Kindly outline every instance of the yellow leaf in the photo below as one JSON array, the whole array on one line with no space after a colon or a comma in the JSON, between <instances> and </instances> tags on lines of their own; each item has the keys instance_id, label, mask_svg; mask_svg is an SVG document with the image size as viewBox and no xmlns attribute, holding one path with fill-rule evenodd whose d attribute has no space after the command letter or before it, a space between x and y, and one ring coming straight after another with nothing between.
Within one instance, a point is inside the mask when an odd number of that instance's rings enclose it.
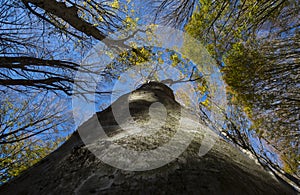
<instances>
[{"instance_id":1,"label":"yellow leaf","mask_svg":"<svg viewBox=\"0 0 300 195\"><path fill-rule=\"evenodd\" d=\"M111 5L112 8L119 9L120 5L119 7L119 1L117 0L115 0Z\"/></svg>"},{"instance_id":2,"label":"yellow leaf","mask_svg":"<svg viewBox=\"0 0 300 195\"><path fill-rule=\"evenodd\" d=\"M207 107L209 104L209 100L207 99L203 101L202 100L201 104Z\"/></svg>"},{"instance_id":3,"label":"yellow leaf","mask_svg":"<svg viewBox=\"0 0 300 195\"><path fill-rule=\"evenodd\" d=\"M158 61L159 64L163 64L164 62L165 61L161 58L159 58Z\"/></svg>"},{"instance_id":4,"label":"yellow leaf","mask_svg":"<svg viewBox=\"0 0 300 195\"><path fill-rule=\"evenodd\" d=\"M104 20L102 16L99 16L98 19L98 21L103 22Z\"/></svg>"}]
</instances>

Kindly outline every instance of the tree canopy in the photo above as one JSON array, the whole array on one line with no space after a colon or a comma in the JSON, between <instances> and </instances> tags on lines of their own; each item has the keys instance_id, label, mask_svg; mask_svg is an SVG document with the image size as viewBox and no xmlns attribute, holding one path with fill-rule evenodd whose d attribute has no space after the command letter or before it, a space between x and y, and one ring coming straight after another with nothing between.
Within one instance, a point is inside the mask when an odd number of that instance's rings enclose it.
<instances>
[{"instance_id":1,"label":"tree canopy","mask_svg":"<svg viewBox=\"0 0 300 195\"><path fill-rule=\"evenodd\" d=\"M285 171L295 174L299 176L299 108L299 80L298 76L300 72L299 67L299 1L240 1L200 1L201 5L198 12L194 13L190 22L185 28L188 32L202 40L206 45L211 54L215 56L224 74L224 78L227 84L230 101L237 105L241 105L253 125L249 126L249 131L254 131L257 136L273 147L273 152L279 155Z\"/></svg>"}]
</instances>

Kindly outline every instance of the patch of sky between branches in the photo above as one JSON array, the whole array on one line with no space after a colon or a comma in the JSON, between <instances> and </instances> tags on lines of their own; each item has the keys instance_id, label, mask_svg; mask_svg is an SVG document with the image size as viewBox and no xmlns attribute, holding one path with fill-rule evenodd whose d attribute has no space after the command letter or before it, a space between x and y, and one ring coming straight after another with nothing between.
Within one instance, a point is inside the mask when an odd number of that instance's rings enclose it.
<instances>
[{"instance_id":1,"label":"patch of sky between branches","mask_svg":"<svg viewBox=\"0 0 300 195\"><path fill-rule=\"evenodd\" d=\"M159 47L145 47L146 50L151 51L151 55L148 61L138 65L135 65L123 63L120 62L118 57L114 59L111 63L106 66L107 70L113 71L113 76L109 75L105 75L101 76L97 85L97 91L113 91L113 88L116 82L121 82L122 87L122 91L118 91L116 96L112 97L106 94L96 94L95 99L95 110L99 111L103 110L110 105L110 102L112 102L122 95L128 93L137 88L144 83L150 81L162 81L168 79L172 79L173 81L177 81L181 79L185 81L190 79L191 74L193 78L202 77L203 73L199 72L196 68L194 68L198 66L190 60L185 58L179 53L175 51ZM184 82L180 83L177 83L170 86L176 95L177 90L184 89ZM126 78L126 80L120 80L121 75L129 69L128 75L133 75ZM199 101L203 101L207 98L207 93L205 93L195 98ZM178 57L178 63L174 65L174 58L173 61L171 57L175 55ZM189 95L196 96L196 94L186 94ZM194 85L194 82L191 81L190 84ZM135 66L134 70L131 66ZM175 69L178 71L171 71Z\"/></svg>"}]
</instances>

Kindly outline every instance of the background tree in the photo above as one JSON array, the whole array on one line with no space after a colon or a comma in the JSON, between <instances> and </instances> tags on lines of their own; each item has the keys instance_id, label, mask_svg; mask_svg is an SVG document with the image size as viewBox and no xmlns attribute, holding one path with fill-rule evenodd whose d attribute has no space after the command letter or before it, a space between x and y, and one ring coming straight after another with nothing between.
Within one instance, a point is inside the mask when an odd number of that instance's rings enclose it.
<instances>
[{"instance_id":1,"label":"background tree","mask_svg":"<svg viewBox=\"0 0 300 195\"><path fill-rule=\"evenodd\" d=\"M24 170L36 163L59 145L69 133L68 129L72 129L72 115L68 111L66 102L63 102L52 95L44 92L21 96L14 91L10 90L11 91L6 90L6 94L1 93L2 98L0 106L0 138L1 162L0 167L1 183L5 182L21 173Z\"/></svg>"},{"instance_id":2,"label":"background tree","mask_svg":"<svg viewBox=\"0 0 300 195\"><path fill-rule=\"evenodd\" d=\"M254 130L256 139L264 138L264 142L255 142L258 143L265 143L264 150L256 150L255 154L260 154L261 159L266 158L272 168L274 163L281 166L286 171L295 175L299 174L299 136L298 95L294 92L299 91L299 79L294 75L299 75L298 64L298 45L299 23L297 18L299 18L299 1L232 1L232 2L224 1L200 1L200 6L198 12L194 13L190 22L186 27L187 32L200 39L206 45L208 49L218 62L219 66L224 71L224 77L228 85L228 91L230 99L235 105L242 105L244 111L251 120L252 125L248 130ZM254 144L252 136L247 136L251 146L260 147L260 144ZM281 158L281 162L276 160L272 153L277 153ZM234 128L229 126L227 130L231 135ZM268 150L266 143L274 148ZM234 139L239 138L234 135Z\"/></svg>"}]
</instances>

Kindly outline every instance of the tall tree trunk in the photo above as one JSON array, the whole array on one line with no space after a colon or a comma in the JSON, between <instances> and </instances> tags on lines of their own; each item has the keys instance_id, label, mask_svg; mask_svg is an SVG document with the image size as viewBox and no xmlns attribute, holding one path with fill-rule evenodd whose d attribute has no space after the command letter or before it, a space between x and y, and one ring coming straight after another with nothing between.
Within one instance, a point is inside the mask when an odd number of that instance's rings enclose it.
<instances>
[{"instance_id":1,"label":"tall tree trunk","mask_svg":"<svg viewBox=\"0 0 300 195\"><path fill-rule=\"evenodd\" d=\"M278 179L224 140L218 138L210 151L203 156L199 156L199 149L205 136L207 136L209 129L201 125L197 128L197 118L179 105L175 100L171 89L160 83L151 82L138 89L121 97L107 109L95 115L81 126L62 146L36 165L15 179L4 185L0 189L1 194L105 194L109 193L166 194L181 194L185 193L208 194L297 194L292 188ZM117 144L122 147L136 152L153 151L171 141L179 127L183 129L172 150L161 150L159 155L166 158L184 144L188 137L192 137L191 142L183 152L165 165L152 170L136 171L125 170L106 164L101 160L107 161L101 157L112 155L119 152L119 148L114 149L112 143ZM148 156L141 156L137 159L132 159L120 153L115 163L120 166L124 165L128 167L140 167L141 170L159 162L151 162ZM152 106L154 102L160 102L165 106L166 121L158 130L153 131L152 127L158 125L148 123L153 122L152 117L158 119L163 117L162 112L156 112L155 117L150 113L161 108ZM121 128L120 121L114 120L113 108L118 108L117 115L123 116ZM96 130L98 119L108 137ZM129 104L131 117L126 117L126 104ZM131 123L139 124L140 130Z\"/></svg>"}]
</instances>

